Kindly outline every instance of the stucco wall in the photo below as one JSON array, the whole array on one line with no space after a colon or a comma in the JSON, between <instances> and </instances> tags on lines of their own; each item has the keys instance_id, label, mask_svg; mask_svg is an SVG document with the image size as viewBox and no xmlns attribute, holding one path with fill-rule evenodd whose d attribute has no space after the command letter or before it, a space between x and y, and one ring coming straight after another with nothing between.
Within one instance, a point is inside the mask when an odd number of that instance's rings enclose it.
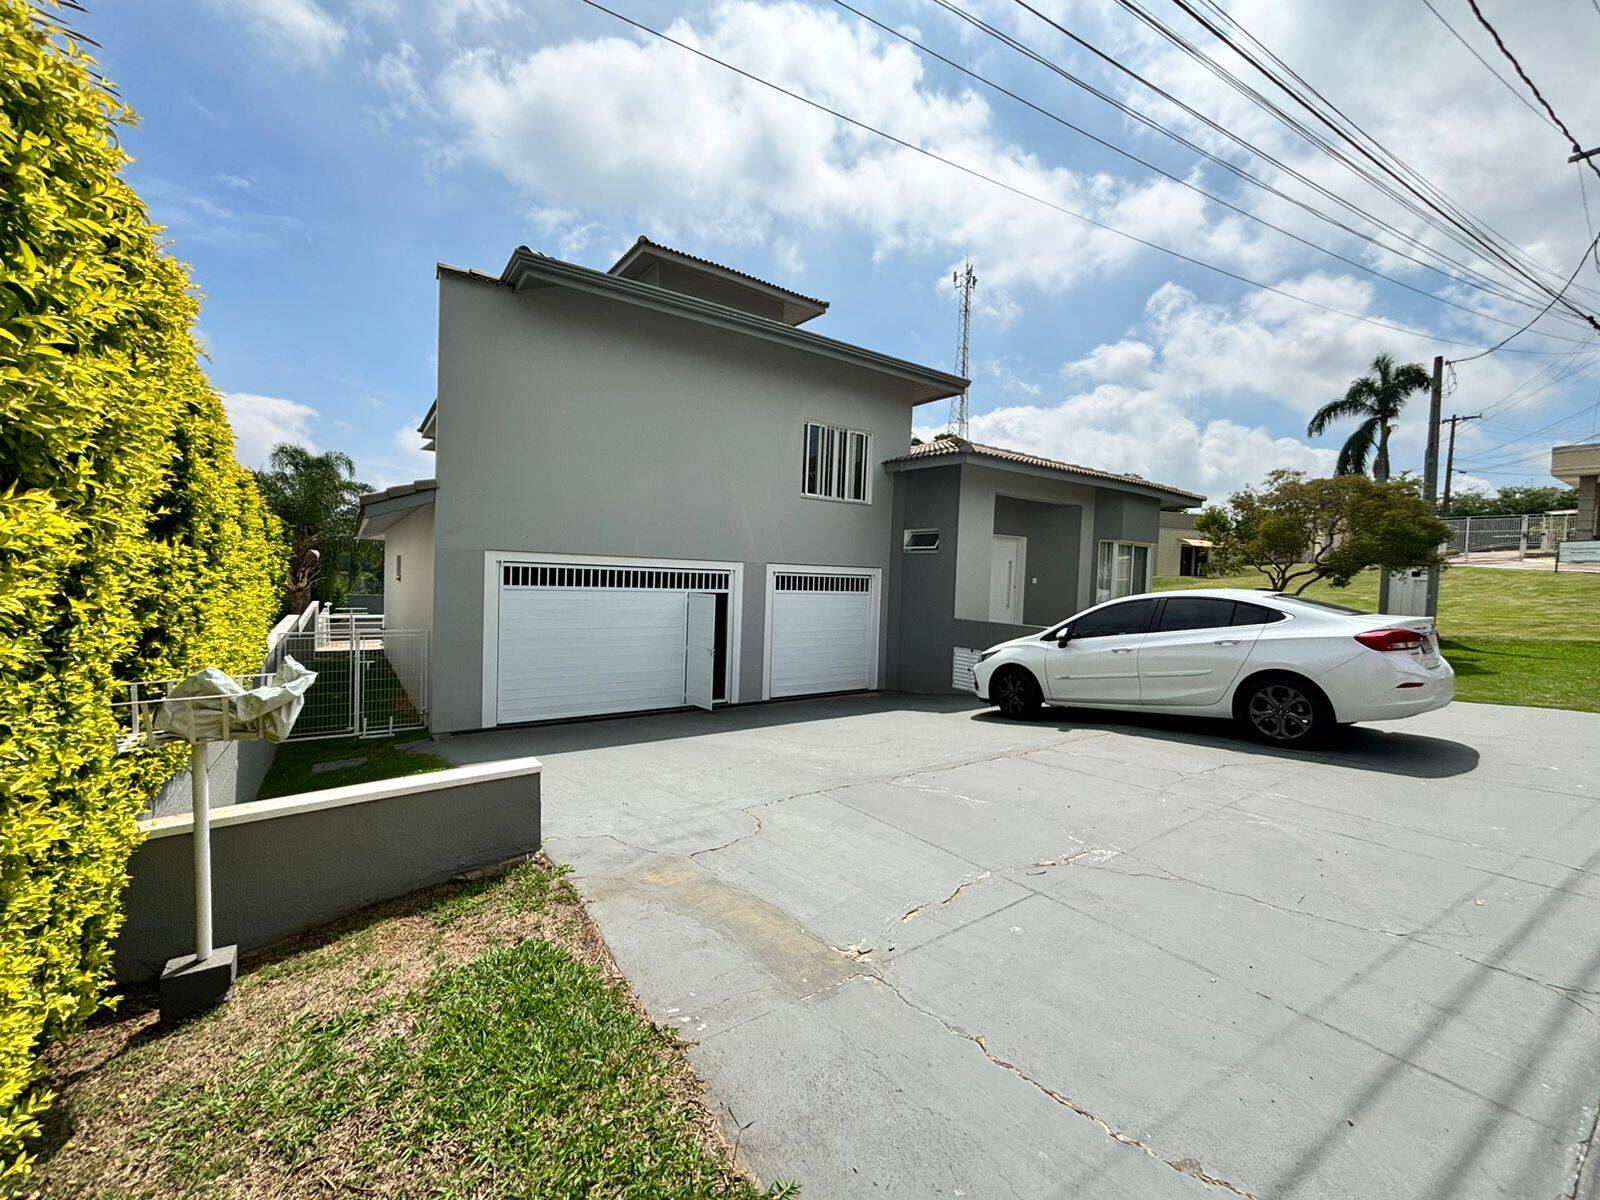
<instances>
[{"instance_id":1,"label":"stucco wall","mask_svg":"<svg viewBox=\"0 0 1600 1200\"><path fill-rule=\"evenodd\" d=\"M993 533L1026 538L1025 577L1022 618L1025 625L1048 625L1065 619L1083 607L1078 604L1081 561L1082 509L1075 505L1052 504L1004 495L996 496Z\"/></svg>"},{"instance_id":2,"label":"stucco wall","mask_svg":"<svg viewBox=\"0 0 1600 1200\"><path fill-rule=\"evenodd\" d=\"M871 432L876 463L905 451L911 432L910 385L810 354L556 286L518 295L502 286L441 275L435 526L432 728L440 732L482 726L484 552L490 550L742 562L745 570L737 699L760 698L766 563L773 562L890 568L893 489L880 466L873 471L871 505L812 500L800 495L803 425L813 419Z\"/></svg>"},{"instance_id":3,"label":"stucco wall","mask_svg":"<svg viewBox=\"0 0 1600 1200\"><path fill-rule=\"evenodd\" d=\"M434 586L434 514L432 505L418 507L408 513L384 534L384 607L385 627L401 630L430 630L433 624Z\"/></svg>"},{"instance_id":4,"label":"stucco wall","mask_svg":"<svg viewBox=\"0 0 1600 1200\"><path fill-rule=\"evenodd\" d=\"M1180 574L1182 538L1195 537L1194 526L1196 514L1188 513L1160 512L1159 517L1159 537L1155 574L1159 576L1176 576Z\"/></svg>"},{"instance_id":5,"label":"stucco wall","mask_svg":"<svg viewBox=\"0 0 1600 1200\"><path fill-rule=\"evenodd\" d=\"M992 536L996 529L996 498L1002 496L1059 505L1075 505L1081 510L1080 529L1093 523L1099 490L1053 478L966 464L961 466L960 503L961 546L956 569L955 616L964 620L988 622L989 608ZM1090 539L1077 538L1076 593L1062 617L1091 603L1094 548ZM1030 578L1039 574L1031 541L1028 550L1027 572ZM1025 614L1030 610L1025 594Z\"/></svg>"},{"instance_id":6,"label":"stucco wall","mask_svg":"<svg viewBox=\"0 0 1600 1200\"><path fill-rule=\"evenodd\" d=\"M366 906L435 884L462 872L535 852L540 846L540 778L538 761L525 759L463 767L413 777L237 805L214 814L211 841L215 942L247 950L263 947ZM124 902L126 921L114 945L114 970L118 982L143 982L157 976L167 959L193 951L192 835L187 817L153 821L131 860Z\"/></svg>"}]
</instances>

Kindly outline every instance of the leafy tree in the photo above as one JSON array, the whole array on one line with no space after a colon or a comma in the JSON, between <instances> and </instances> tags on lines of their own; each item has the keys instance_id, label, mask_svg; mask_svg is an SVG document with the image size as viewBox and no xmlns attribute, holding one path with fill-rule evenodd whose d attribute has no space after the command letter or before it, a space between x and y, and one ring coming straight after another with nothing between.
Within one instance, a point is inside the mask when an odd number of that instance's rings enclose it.
<instances>
[{"instance_id":1,"label":"leafy tree","mask_svg":"<svg viewBox=\"0 0 1600 1200\"><path fill-rule=\"evenodd\" d=\"M373 489L354 479L355 466L350 456L334 450L318 454L298 445L286 443L275 446L266 468L256 473L257 482L271 510L283 524L290 542L290 562L284 585L285 611L302 612L313 598L337 605L347 594L348 570L357 556L355 535L359 497Z\"/></svg>"},{"instance_id":2,"label":"leafy tree","mask_svg":"<svg viewBox=\"0 0 1600 1200\"><path fill-rule=\"evenodd\" d=\"M1568 487L1524 485L1510 485L1493 492L1470 491L1453 494L1448 515L1463 516L1515 515L1544 513L1553 510L1576 508L1577 504L1576 489Z\"/></svg>"},{"instance_id":3,"label":"leafy tree","mask_svg":"<svg viewBox=\"0 0 1600 1200\"><path fill-rule=\"evenodd\" d=\"M1430 513L1416 480L1409 477L1382 483L1354 474L1312 479L1297 471L1280 470L1270 473L1260 488L1246 488L1231 495L1227 508L1208 506L1196 518L1196 529L1211 541L1210 570L1219 575L1255 570L1265 576L1273 590L1299 594L1319 579L1344 587L1362 570L1372 567L1399 569L1433 566L1441 562L1439 547L1449 539L1449 529Z\"/></svg>"},{"instance_id":4,"label":"leafy tree","mask_svg":"<svg viewBox=\"0 0 1600 1200\"><path fill-rule=\"evenodd\" d=\"M184 266L169 255L140 198L123 178L122 131L133 116L61 23L60 6L0 0L0 1195L14 1193L49 1101L39 1055L103 1006L130 853L142 838L136 817L184 761L179 746L116 754L119 720L111 705L120 683L183 676L205 665L243 673L260 669L284 558L277 529L249 472L237 464L222 400L203 375L193 330L199 302Z\"/></svg>"},{"instance_id":5,"label":"leafy tree","mask_svg":"<svg viewBox=\"0 0 1600 1200\"><path fill-rule=\"evenodd\" d=\"M1431 374L1417 363L1398 365L1390 354L1382 353L1372 359L1371 374L1352 380L1343 397L1325 404L1313 417L1307 427L1308 436L1320 436L1335 422L1353 418L1360 421L1339 452L1336 468L1338 475L1366 474L1368 459L1372 458L1373 476L1378 483L1387 482L1390 476L1389 441L1393 428L1411 393L1431 387Z\"/></svg>"}]
</instances>

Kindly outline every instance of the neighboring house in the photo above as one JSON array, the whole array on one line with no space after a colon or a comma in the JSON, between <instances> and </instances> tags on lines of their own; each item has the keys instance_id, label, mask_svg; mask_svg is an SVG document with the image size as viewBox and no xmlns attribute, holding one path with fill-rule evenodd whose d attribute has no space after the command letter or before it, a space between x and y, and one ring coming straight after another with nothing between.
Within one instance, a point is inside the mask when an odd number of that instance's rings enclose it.
<instances>
[{"instance_id":1,"label":"neighboring house","mask_svg":"<svg viewBox=\"0 0 1600 1200\"><path fill-rule=\"evenodd\" d=\"M1577 509L1570 535L1573 540L1600 540L1600 442L1554 446L1551 453L1551 474L1567 485L1578 490Z\"/></svg>"},{"instance_id":2,"label":"neighboring house","mask_svg":"<svg viewBox=\"0 0 1600 1200\"><path fill-rule=\"evenodd\" d=\"M1196 513L1164 510L1161 514L1156 572L1158 576L1196 577L1205 575L1210 542L1195 531Z\"/></svg>"},{"instance_id":3,"label":"neighboring house","mask_svg":"<svg viewBox=\"0 0 1600 1200\"><path fill-rule=\"evenodd\" d=\"M909 447L914 407L960 393L965 379L803 330L827 303L642 239L607 273L518 249L498 277L441 265L437 400L420 429L436 455L436 477L362 498L359 536L384 540L387 626L432 630L425 703L435 733L539 720L877 688L947 692L970 650L1051 623L1101 598L1147 588L1161 509L1193 507L1204 498L1146 481L961 441Z\"/></svg>"}]
</instances>

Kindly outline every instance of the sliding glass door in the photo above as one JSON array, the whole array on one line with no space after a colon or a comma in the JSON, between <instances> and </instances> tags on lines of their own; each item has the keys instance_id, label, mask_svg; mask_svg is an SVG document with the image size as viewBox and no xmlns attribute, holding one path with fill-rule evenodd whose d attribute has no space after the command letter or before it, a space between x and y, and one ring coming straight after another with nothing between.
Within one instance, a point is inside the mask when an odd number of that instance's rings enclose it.
<instances>
[{"instance_id":1,"label":"sliding glass door","mask_svg":"<svg viewBox=\"0 0 1600 1200\"><path fill-rule=\"evenodd\" d=\"M1103 541L1098 544L1096 575L1096 603L1148 591L1151 585L1150 574L1151 546L1144 543Z\"/></svg>"}]
</instances>

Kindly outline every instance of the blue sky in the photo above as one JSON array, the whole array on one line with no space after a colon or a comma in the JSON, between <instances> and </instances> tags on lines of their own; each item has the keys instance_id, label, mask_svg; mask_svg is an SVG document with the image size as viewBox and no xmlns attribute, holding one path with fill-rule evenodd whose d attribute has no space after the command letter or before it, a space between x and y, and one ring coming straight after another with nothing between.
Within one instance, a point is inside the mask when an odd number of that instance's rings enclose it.
<instances>
[{"instance_id":1,"label":"blue sky","mask_svg":"<svg viewBox=\"0 0 1600 1200\"><path fill-rule=\"evenodd\" d=\"M435 261L497 271L518 243L603 268L640 233L831 300L816 330L939 366L951 365L956 324L950 269L970 254L980 278L973 336L973 437L1222 494L1276 466L1327 467L1338 439L1305 440L1305 419L1383 349L1416 360L1496 341L1533 311L1452 283L1322 224L1149 132L925 0L860 0L854 6L1197 186L1361 262L1511 325L1446 307L1321 255L1128 162L936 62L834 3L614 1L618 10L1018 188L1288 292L1435 336L1394 333L1264 293L1095 229L757 88L572 0L148 0L96 7L76 20L142 124L127 134L131 176L207 296L200 328L250 465L279 437L351 452L364 480L380 487L432 472L411 431L434 396ZM1226 9L1395 152L1564 279L1590 237L1562 137L1494 80L1420 3L1297 7L1253 0ZM1469 482L1544 481L1550 443L1585 439L1596 427L1600 355L1576 324L1548 317L1513 348L1459 368L1447 411L1492 410L1457 449ZM1146 32L1114 3L1040 3L1046 12L1318 181L1399 223L1399 211ZM1568 123L1600 133L1590 79L1600 15L1484 2ZM1251 161L1117 75L1008 0L959 0L1067 68L1243 164ZM1419 465L1425 410L1420 397L1396 447L1400 466ZM1436 5L1488 59L1495 53L1461 0ZM943 426L941 407L918 412L925 432ZM1590 178L1590 202L1600 218L1600 179ZM1408 233L1448 246L1409 218ZM1578 283L1600 289L1593 263Z\"/></svg>"}]
</instances>

